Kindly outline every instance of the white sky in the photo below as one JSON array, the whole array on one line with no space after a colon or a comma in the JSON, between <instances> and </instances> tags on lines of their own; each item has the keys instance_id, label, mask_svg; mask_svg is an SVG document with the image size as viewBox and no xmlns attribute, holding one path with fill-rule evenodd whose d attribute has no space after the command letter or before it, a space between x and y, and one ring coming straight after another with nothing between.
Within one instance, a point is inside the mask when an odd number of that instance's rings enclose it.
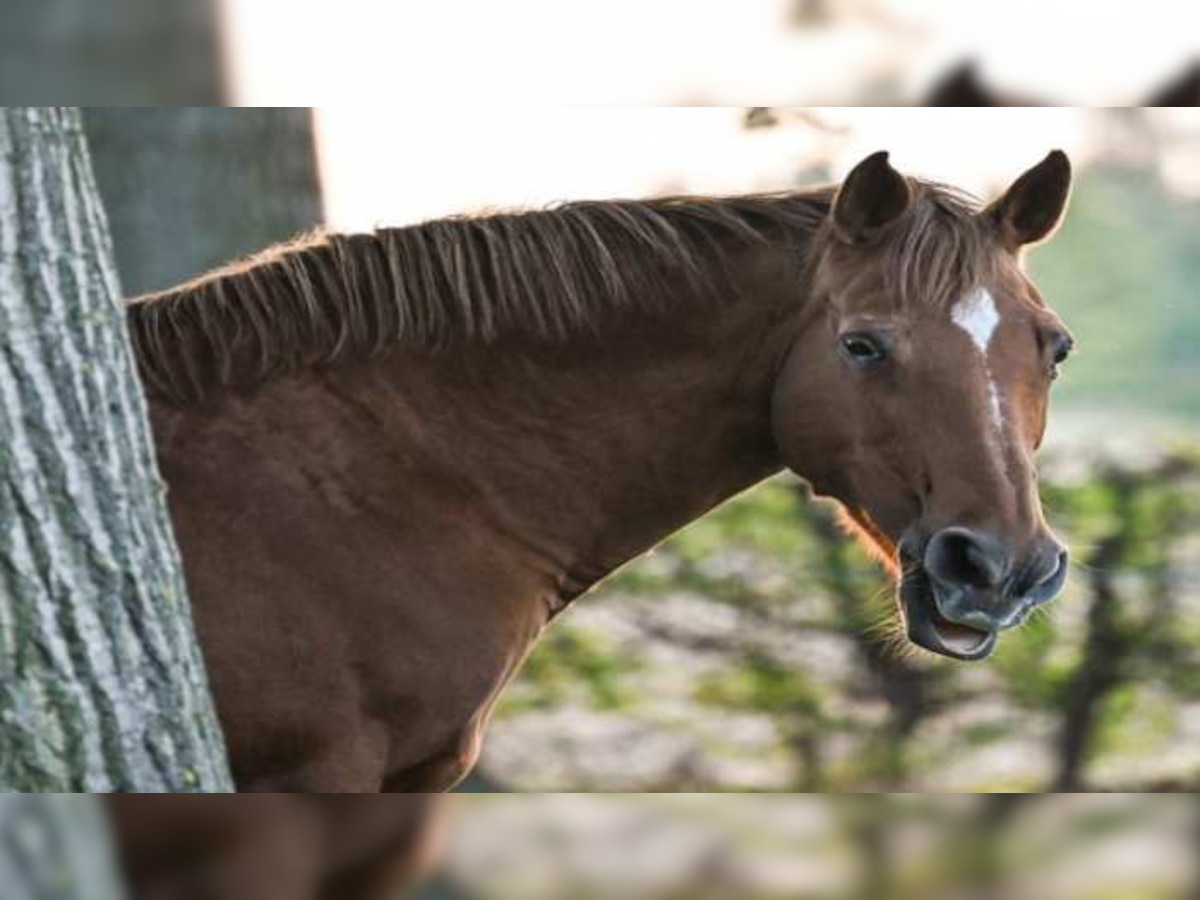
<instances>
[{"instance_id":1,"label":"white sky","mask_svg":"<svg viewBox=\"0 0 1200 900\"><path fill-rule=\"evenodd\" d=\"M790 0L338 0L335 6L319 0L225 0L230 63L239 105L316 105L328 217L336 228L366 228L497 206L526 206L579 197L642 196L665 191L727 193L786 187L816 157L835 159L836 175L873 150L891 149L898 167L984 193L997 189L1056 146L1085 159L1089 143L1088 118L1073 108L967 110L830 107L821 116L848 129L847 136L822 135L798 126L748 133L739 126L744 105L781 105L845 100L889 70L911 71L915 80L986 35L985 69L1012 90L1044 77L1064 94L1132 97L1174 73L1188 42L1200 43L1199 5L1187 0L988 0L842 0L845 17L837 29L803 33L785 27ZM1184 157L1170 164L1184 176L1200 179ZM1020 25L1032 17L1043 23L1035 30Z\"/></svg>"},{"instance_id":2,"label":"white sky","mask_svg":"<svg viewBox=\"0 0 1200 900\"><path fill-rule=\"evenodd\" d=\"M355 106L318 109L328 217L335 227L360 229L494 207L543 205L561 199L651 195L664 192L732 193L785 188L795 184L796 174L815 159L834 158L838 174L875 149L891 149L895 164L910 173L934 177L981 192L998 188L1057 146L1083 157L1087 143L1087 118L1074 109L968 111L968 115L937 110L836 108L822 111L830 121L850 126L848 137L824 135L801 125L748 133L741 128L742 107L588 107L445 109L390 108L384 117Z\"/></svg>"},{"instance_id":3,"label":"white sky","mask_svg":"<svg viewBox=\"0 0 1200 900\"><path fill-rule=\"evenodd\" d=\"M869 72L889 63L895 40L862 22L813 37L785 27L791 0L337 0L335 15L326 0L225 0L240 100L245 105L322 105L357 95L370 102L425 104L785 104L812 101L796 95L799 86L827 92L826 103L857 87L847 83L846 71Z\"/></svg>"},{"instance_id":4,"label":"white sky","mask_svg":"<svg viewBox=\"0 0 1200 900\"><path fill-rule=\"evenodd\" d=\"M917 77L969 52L1011 89L1025 87L1072 104L1134 104L1200 49L1200 3L1180 0L827 0L838 11L836 27L803 31L786 27L794 0L336 0L224 0L241 100L244 105L324 105L357 96L371 103L604 105L615 104L823 105L851 102L870 79L900 62Z\"/></svg>"}]
</instances>

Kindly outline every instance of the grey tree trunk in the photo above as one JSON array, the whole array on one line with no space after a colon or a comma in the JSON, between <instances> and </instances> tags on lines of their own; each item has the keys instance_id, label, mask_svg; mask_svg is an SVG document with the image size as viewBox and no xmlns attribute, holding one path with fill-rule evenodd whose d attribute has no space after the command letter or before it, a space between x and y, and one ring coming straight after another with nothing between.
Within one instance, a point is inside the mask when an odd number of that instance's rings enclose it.
<instances>
[{"instance_id":1,"label":"grey tree trunk","mask_svg":"<svg viewBox=\"0 0 1200 900\"><path fill-rule=\"evenodd\" d=\"M107 230L87 154L79 112L75 108L19 107L0 110L0 792L224 792L232 789L219 728L212 706L145 418L145 407L126 337Z\"/></svg>"},{"instance_id":2,"label":"grey tree trunk","mask_svg":"<svg viewBox=\"0 0 1200 900\"><path fill-rule=\"evenodd\" d=\"M88 796L50 795L32 796L4 795L0 797L0 880L6 900L118 900L125 895L121 887L98 800Z\"/></svg>"},{"instance_id":3,"label":"grey tree trunk","mask_svg":"<svg viewBox=\"0 0 1200 900\"><path fill-rule=\"evenodd\" d=\"M100 189L112 229L119 271L126 290L135 295L172 286L183 280L314 227L322 221L322 208L310 109L304 108L241 108L177 107L173 108L97 108L85 110L84 119Z\"/></svg>"}]
</instances>

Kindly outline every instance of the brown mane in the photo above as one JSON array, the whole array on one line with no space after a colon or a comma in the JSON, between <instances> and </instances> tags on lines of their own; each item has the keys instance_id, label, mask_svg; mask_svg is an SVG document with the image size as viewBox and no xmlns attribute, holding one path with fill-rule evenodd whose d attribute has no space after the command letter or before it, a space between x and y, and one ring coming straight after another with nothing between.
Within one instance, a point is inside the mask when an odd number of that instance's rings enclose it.
<instances>
[{"instance_id":1,"label":"brown mane","mask_svg":"<svg viewBox=\"0 0 1200 900\"><path fill-rule=\"evenodd\" d=\"M682 197L645 201L576 202L540 211L447 219L355 236L314 232L169 290L135 299L127 306L133 345L145 381L152 390L179 403L201 398L212 386L254 383L279 372L342 361L399 343L417 350L435 350L457 340L493 340L512 333L552 342L597 326L607 316L628 309L656 309L682 298L709 300L730 294L729 262L737 248L781 240L803 246L822 233L834 191L828 187L810 192L721 198ZM977 279L988 251L973 199L942 186L916 182L918 199L889 248L886 274L904 302L944 303Z\"/></svg>"},{"instance_id":2,"label":"brown mane","mask_svg":"<svg viewBox=\"0 0 1200 900\"><path fill-rule=\"evenodd\" d=\"M997 236L987 217L980 216L980 202L969 194L949 186L915 181L916 196L911 208L888 241L882 272L885 281L892 285L899 302L904 308L946 310L970 290L987 280L998 258Z\"/></svg>"}]
</instances>

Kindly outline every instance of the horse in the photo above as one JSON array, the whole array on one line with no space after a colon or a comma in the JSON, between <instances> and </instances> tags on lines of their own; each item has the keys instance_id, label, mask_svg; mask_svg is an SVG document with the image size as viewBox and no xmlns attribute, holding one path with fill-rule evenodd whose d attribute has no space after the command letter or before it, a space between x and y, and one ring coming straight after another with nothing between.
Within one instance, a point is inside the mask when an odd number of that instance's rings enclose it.
<instances>
[{"instance_id":1,"label":"horse","mask_svg":"<svg viewBox=\"0 0 1200 900\"><path fill-rule=\"evenodd\" d=\"M968 62L956 67L936 83L922 105L927 106L979 107L984 106L1040 107L1050 105L1030 96L1007 94L993 90L982 79L974 63ZM1150 93L1142 107L1188 107L1200 105L1200 61L1187 67L1168 84Z\"/></svg>"},{"instance_id":2,"label":"horse","mask_svg":"<svg viewBox=\"0 0 1200 900\"><path fill-rule=\"evenodd\" d=\"M574 202L543 210L456 218L364 234L313 234L164 292L129 301L127 315L203 653L238 789L247 793L435 793L452 788L474 766L495 701L544 629L611 573L727 499L787 468L842 507L847 524L896 576L898 620L916 646L963 662L987 658L1001 635L1060 592L1068 572L1067 553L1043 520L1033 459L1045 432L1051 384L1072 348L1072 337L1024 271L1024 252L1056 232L1068 204L1072 175L1067 155L1055 150L986 207L956 189L900 174L883 151L860 162L841 185L741 197Z\"/></svg>"},{"instance_id":3,"label":"horse","mask_svg":"<svg viewBox=\"0 0 1200 900\"><path fill-rule=\"evenodd\" d=\"M447 821L441 795L386 796L293 794L209 795L119 794L105 800L121 869L133 900L395 900L430 874L440 857Z\"/></svg>"}]
</instances>

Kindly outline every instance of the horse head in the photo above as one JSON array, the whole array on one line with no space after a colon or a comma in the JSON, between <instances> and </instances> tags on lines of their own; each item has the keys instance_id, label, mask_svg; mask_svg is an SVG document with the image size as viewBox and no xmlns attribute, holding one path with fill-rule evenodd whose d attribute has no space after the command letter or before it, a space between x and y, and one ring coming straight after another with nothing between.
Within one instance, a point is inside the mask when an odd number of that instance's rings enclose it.
<instances>
[{"instance_id":1,"label":"horse head","mask_svg":"<svg viewBox=\"0 0 1200 900\"><path fill-rule=\"evenodd\" d=\"M1022 623L1032 610L1061 592L1069 558L1042 518L1034 459L1045 433L1050 387L1072 348L1072 338L1024 271L1024 249L1050 238L1062 218L1070 192L1071 168L1066 155L1056 150L985 209L950 189L903 177L880 152L856 166L839 190L811 254L812 312L787 354L774 388L772 410L774 435L785 464L812 484L816 492L839 500L856 531L894 568L899 577L898 599L908 636L916 645L960 660L989 656L1001 631Z\"/></svg>"}]
</instances>

